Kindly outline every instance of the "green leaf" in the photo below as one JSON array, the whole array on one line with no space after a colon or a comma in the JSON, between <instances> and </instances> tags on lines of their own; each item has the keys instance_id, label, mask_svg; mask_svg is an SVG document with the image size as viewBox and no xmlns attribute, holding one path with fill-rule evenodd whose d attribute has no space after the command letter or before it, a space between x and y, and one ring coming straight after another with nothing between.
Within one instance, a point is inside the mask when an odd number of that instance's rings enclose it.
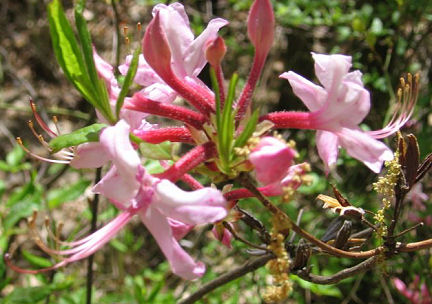
<instances>
[{"instance_id":1,"label":"green leaf","mask_svg":"<svg viewBox=\"0 0 432 304\"><path fill-rule=\"evenodd\" d=\"M21 288L19 287L14 289L6 298L4 303L11 304L34 304L41 300L47 298L51 293L51 288L48 286L40 286L36 287Z\"/></svg>"},{"instance_id":2,"label":"green leaf","mask_svg":"<svg viewBox=\"0 0 432 304\"><path fill-rule=\"evenodd\" d=\"M303 280L297 276L293 275L289 276L303 288L308 289L313 293L322 296L328 296L340 298L342 297L342 294L340 290L337 286L333 285L321 285L313 283Z\"/></svg>"},{"instance_id":3,"label":"green leaf","mask_svg":"<svg viewBox=\"0 0 432 304\"><path fill-rule=\"evenodd\" d=\"M9 166L14 167L20 165L20 164L25 156L25 152L19 145L15 145L12 151L8 153L6 157L6 161Z\"/></svg>"},{"instance_id":4,"label":"green leaf","mask_svg":"<svg viewBox=\"0 0 432 304\"><path fill-rule=\"evenodd\" d=\"M140 47L134 52L132 60L125 78L123 84L122 88L118 97L116 104L116 116L119 117L120 111L123 105L124 101L125 98L129 90L129 89L133 82L138 67L139 59L139 54L141 53L141 49Z\"/></svg>"},{"instance_id":5,"label":"green leaf","mask_svg":"<svg viewBox=\"0 0 432 304\"><path fill-rule=\"evenodd\" d=\"M256 109L250 118L243 131L240 135L236 140L234 146L235 147L242 147L245 145L247 141L252 135L255 130L258 121L259 115L259 109Z\"/></svg>"},{"instance_id":6,"label":"green leaf","mask_svg":"<svg viewBox=\"0 0 432 304\"><path fill-rule=\"evenodd\" d=\"M129 252L128 251L128 246L122 242L117 239L113 239L110 241L110 245L120 252L125 253Z\"/></svg>"},{"instance_id":7,"label":"green leaf","mask_svg":"<svg viewBox=\"0 0 432 304\"><path fill-rule=\"evenodd\" d=\"M86 180L81 180L76 183L70 186L64 186L60 188L52 190L47 194L48 204L48 208L52 209L60 205L65 202L75 200L81 196L85 191L91 183L90 181Z\"/></svg>"},{"instance_id":8,"label":"green leaf","mask_svg":"<svg viewBox=\"0 0 432 304\"><path fill-rule=\"evenodd\" d=\"M152 158L150 159L159 160L171 160L172 158L173 143L167 141L159 144L152 144L145 142L141 142L140 145L140 151L143 157Z\"/></svg>"},{"instance_id":9,"label":"green leaf","mask_svg":"<svg viewBox=\"0 0 432 304\"><path fill-rule=\"evenodd\" d=\"M44 268L52 266L52 264L49 259L44 258L33 254L28 251L23 249L21 252L23 256L28 262L34 266L41 268Z\"/></svg>"},{"instance_id":10,"label":"green leaf","mask_svg":"<svg viewBox=\"0 0 432 304\"><path fill-rule=\"evenodd\" d=\"M103 114L108 121L115 122L109 102L108 94L104 83L97 75L92 53L92 46L89 32L83 16L79 13L82 8L82 4L77 6L76 13L76 19L77 27L81 42L82 52L72 28L66 17L62 6L59 0L53 0L48 6L48 16L50 31L53 47L57 60L66 76L74 85L84 98Z\"/></svg>"},{"instance_id":11,"label":"green leaf","mask_svg":"<svg viewBox=\"0 0 432 304\"><path fill-rule=\"evenodd\" d=\"M231 156L232 144L234 133L235 122L234 119L235 114L234 113L233 107L232 107L235 95L235 90L238 80L238 75L233 73L229 86L227 98L224 105L220 127L220 130L218 130L219 148L220 157L223 163L224 168L225 172L229 170L229 161Z\"/></svg>"},{"instance_id":12,"label":"green leaf","mask_svg":"<svg viewBox=\"0 0 432 304\"><path fill-rule=\"evenodd\" d=\"M83 143L90 142L97 142L99 139L99 134L102 129L108 125L97 123L92 125L76 130L71 133L59 136L52 139L49 144L50 148L52 149L54 153L59 151L64 148L78 145Z\"/></svg>"},{"instance_id":13,"label":"green leaf","mask_svg":"<svg viewBox=\"0 0 432 304\"><path fill-rule=\"evenodd\" d=\"M216 105L215 104L216 110L216 126L217 130L220 130L221 118L221 109L220 90L217 79L216 73L213 67L210 67L210 77L212 85L213 90L215 95Z\"/></svg>"},{"instance_id":14,"label":"green leaf","mask_svg":"<svg viewBox=\"0 0 432 304\"><path fill-rule=\"evenodd\" d=\"M93 50L91 37L88 29L87 24L83 15L83 11L85 7L85 1L78 1L75 7L75 21L78 32L79 37L86 67L88 74L92 83L92 87L95 92L97 99L93 102L99 104L99 109L103 114L111 123L116 121L113 116L110 104L108 93L104 82L99 77L96 68L93 56Z\"/></svg>"},{"instance_id":15,"label":"green leaf","mask_svg":"<svg viewBox=\"0 0 432 304\"><path fill-rule=\"evenodd\" d=\"M77 41L74 34L71 26L66 17L61 4L59 0L53 0L48 6L48 16L51 39L56 57L62 69L66 76L75 86L82 95L95 107L99 108L97 103L93 103L98 99L93 94L91 87L91 82L88 77L85 64Z\"/></svg>"},{"instance_id":16,"label":"green leaf","mask_svg":"<svg viewBox=\"0 0 432 304\"><path fill-rule=\"evenodd\" d=\"M20 220L28 217L32 214L34 210L38 210L40 205L39 202L34 201L30 200L25 200L18 203L17 203L11 208L8 211L8 213L3 222L3 226L5 230L9 230L11 228Z\"/></svg>"}]
</instances>

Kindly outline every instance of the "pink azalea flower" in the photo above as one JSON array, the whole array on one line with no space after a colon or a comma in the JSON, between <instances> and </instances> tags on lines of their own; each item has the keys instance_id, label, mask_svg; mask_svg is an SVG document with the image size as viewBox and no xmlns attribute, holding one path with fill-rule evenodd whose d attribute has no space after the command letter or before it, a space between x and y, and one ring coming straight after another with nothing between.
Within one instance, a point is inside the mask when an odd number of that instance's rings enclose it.
<instances>
[{"instance_id":1,"label":"pink azalea flower","mask_svg":"<svg viewBox=\"0 0 432 304\"><path fill-rule=\"evenodd\" d=\"M292 160L297 155L296 151L289 147L284 143L276 138L267 136L260 139L259 143L252 151L249 155L249 160L255 166L256 177L258 181L265 185L273 183L280 180L286 173L288 169L292 164Z\"/></svg>"},{"instance_id":2,"label":"pink azalea flower","mask_svg":"<svg viewBox=\"0 0 432 304\"><path fill-rule=\"evenodd\" d=\"M98 193L108 198L122 213L109 223L93 234L79 241L68 243L71 249L59 251L43 248L49 253L67 256L64 260L53 266L43 270L54 269L87 257L95 252L117 234L130 220L137 213L143 222L155 238L165 256L168 260L174 273L186 279L195 279L204 273L205 267L202 263L194 261L180 246L177 241L181 238L195 225L210 223L223 219L227 215L226 201L221 192L212 188L202 188L194 191L188 192L182 190L169 180L157 178L147 173L141 165L140 158L129 140L130 127L125 120L121 120L115 125L103 129L100 135L100 142L81 145L77 155L70 164L78 168L92 168L100 166L109 161L112 163L111 169L93 188L93 192ZM19 271L25 271L13 266Z\"/></svg>"},{"instance_id":3,"label":"pink azalea flower","mask_svg":"<svg viewBox=\"0 0 432 304\"><path fill-rule=\"evenodd\" d=\"M423 192L421 183L416 183L407 194L406 196L406 200L410 201L413 203L413 207L421 211L425 211L426 207L423 202L428 200L429 196Z\"/></svg>"},{"instance_id":4,"label":"pink azalea flower","mask_svg":"<svg viewBox=\"0 0 432 304\"><path fill-rule=\"evenodd\" d=\"M419 287L420 279L417 275L413 281L408 287L404 282L398 278L393 278L393 283L395 287L401 295L402 294L406 298L413 304L432 304L432 297L425 283L421 284L420 289Z\"/></svg>"},{"instance_id":5,"label":"pink azalea flower","mask_svg":"<svg viewBox=\"0 0 432 304\"><path fill-rule=\"evenodd\" d=\"M315 72L323 87L316 85L294 72L285 73L280 76L289 81L295 93L305 104L312 113L311 118L311 123L317 131L317 146L319 155L323 160L327 169L336 163L339 146L344 147L349 155L361 161L375 172L379 172L382 166L383 161L392 159L393 155L391 150L384 144L361 130L358 126L368 113L370 109L370 99L369 92L363 87L360 71L348 72L351 66L351 57L340 55L325 55L312 53L315 63Z\"/></svg>"},{"instance_id":6,"label":"pink azalea flower","mask_svg":"<svg viewBox=\"0 0 432 304\"><path fill-rule=\"evenodd\" d=\"M191 85L196 85L207 90L206 86L197 77L207 62L205 56L205 44L208 39L215 39L220 28L229 23L226 20L219 18L214 19L210 21L207 27L199 36L195 38L189 24L189 20L182 4L178 3L173 3L168 6L163 4L156 5L153 9L153 16L159 15L160 21L161 29L166 37L172 58L169 63L170 67L177 77L187 82ZM140 55L138 69L134 80L136 83L145 87L140 93L144 97L154 100L164 102L172 102L179 94L162 80L164 77L159 76L160 71L154 69L146 60L143 55ZM131 62L132 56L128 56L125 63L119 67L120 72L125 75ZM144 41L143 47L145 53L147 46Z\"/></svg>"}]
</instances>

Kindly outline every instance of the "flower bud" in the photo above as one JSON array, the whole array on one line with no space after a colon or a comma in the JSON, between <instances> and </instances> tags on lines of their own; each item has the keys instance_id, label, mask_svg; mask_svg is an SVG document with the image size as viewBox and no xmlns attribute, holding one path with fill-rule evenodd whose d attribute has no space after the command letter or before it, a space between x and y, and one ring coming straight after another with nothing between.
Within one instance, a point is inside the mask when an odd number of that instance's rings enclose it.
<instances>
[{"instance_id":1,"label":"flower bud","mask_svg":"<svg viewBox=\"0 0 432 304\"><path fill-rule=\"evenodd\" d=\"M250 39L256 50L256 52L264 56L266 56L272 45L274 38L274 27L275 23L273 9L270 0L255 0L250 10L248 20L248 34Z\"/></svg>"},{"instance_id":2,"label":"flower bud","mask_svg":"<svg viewBox=\"0 0 432 304\"><path fill-rule=\"evenodd\" d=\"M219 66L222 60L225 55L227 49L224 41L219 35L218 37L214 39L210 39L206 42L205 49L205 53L206 59L210 64L211 66L215 67Z\"/></svg>"}]
</instances>

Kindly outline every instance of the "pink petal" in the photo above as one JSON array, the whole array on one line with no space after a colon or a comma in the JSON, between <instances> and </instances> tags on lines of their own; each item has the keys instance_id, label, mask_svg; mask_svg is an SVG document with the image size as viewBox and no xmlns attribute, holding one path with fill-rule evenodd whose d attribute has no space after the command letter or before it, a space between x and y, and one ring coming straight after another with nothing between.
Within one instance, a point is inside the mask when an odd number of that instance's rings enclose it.
<instances>
[{"instance_id":1,"label":"pink petal","mask_svg":"<svg viewBox=\"0 0 432 304\"><path fill-rule=\"evenodd\" d=\"M128 208L132 204L131 200L135 197L138 192L140 184L139 184L134 176L133 180L128 179L121 175L115 166L112 166L111 168L103 177L92 189L93 192L100 194L106 197L112 201L120 209L124 209Z\"/></svg>"},{"instance_id":2,"label":"pink petal","mask_svg":"<svg viewBox=\"0 0 432 304\"><path fill-rule=\"evenodd\" d=\"M310 111L317 111L323 106L326 101L327 95L326 91L321 87L316 85L303 77L291 71L283 73L278 77L283 78L288 80L296 96L300 98Z\"/></svg>"},{"instance_id":3,"label":"pink petal","mask_svg":"<svg viewBox=\"0 0 432 304\"><path fill-rule=\"evenodd\" d=\"M164 103L172 103L178 95L178 94L167 85L163 83L155 83L149 86L148 86L138 93L146 98Z\"/></svg>"},{"instance_id":4,"label":"pink petal","mask_svg":"<svg viewBox=\"0 0 432 304\"><path fill-rule=\"evenodd\" d=\"M209 187L193 191L187 192L179 188L173 183L167 180L162 180L156 185L155 192L156 195L153 201L152 206L164 214L169 217L187 224L202 224L215 222L224 218L227 214L226 205L227 203L220 191Z\"/></svg>"},{"instance_id":5,"label":"pink petal","mask_svg":"<svg viewBox=\"0 0 432 304\"><path fill-rule=\"evenodd\" d=\"M281 196L284 192L284 188L288 187L295 190L302 185L302 181L299 177L307 173L309 171L305 169L309 166L307 163L302 163L300 164L291 166L287 171L284 177L280 180L274 183L267 185L263 187L260 187L260 191L264 194L268 196Z\"/></svg>"},{"instance_id":6,"label":"pink petal","mask_svg":"<svg viewBox=\"0 0 432 304\"><path fill-rule=\"evenodd\" d=\"M146 61L143 55L141 53L139 56L138 66L136 74L134 80L134 82L142 86L147 86L151 85L155 83L164 83L163 81L150 66ZM132 55L128 55L126 58L125 63L119 66L119 70L122 75L126 75L130 65L132 59Z\"/></svg>"},{"instance_id":7,"label":"pink petal","mask_svg":"<svg viewBox=\"0 0 432 304\"><path fill-rule=\"evenodd\" d=\"M174 237L167 218L155 208L149 207L146 212L140 213L141 219L148 229L152 234L169 263L174 274L175 274L185 279L190 280L200 277L205 273L205 265L200 262L195 262L180 246Z\"/></svg>"},{"instance_id":8,"label":"pink petal","mask_svg":"<svg viewBox=\"0 0 432 304\"><path fill-rule=\"evenodd\" d=\"M337 132L340 146L346 149L349 155L361 161L373 171L379 173L384 161L393 159L393 153L385 144L377 140L360 130L354 130L346 128L342 128L341 131Z\"/></svg>"},{"instance_id":9,"label":"pink petal","mask_svg":"<svg viewBox=\"0 0 432 304\"><path fill-rule=\"evenodd\" d=\"M291 165L293 158L297 155L296 151L287 146L286 144L273 137L263 137L260 141L257 147L249 154L249 159L255 168L256 176L258 181L265 185L275 182L281 179Z\"/></svg>"},{"instance_id":10,"label":"pink petal","mask_svg":"<svg viewBox=\"0 0 432 304\"><path fill-rule=\"evenodd\" d=\"M99 142L88 142L90 143L85 143L78 146L75 150L74 157L70 163L71 166L77 169L86 168L98 168L102 166L109 161L109 157L106 151L104 150Z\"/></svg>"},{"instance_id":11,"label":"pink petal","mask_svg":"<svg viewBox=\"0 0 432 304\"><path fill-rule=\"evenodd\" d=\"M231 232L220 224L216 224L212 229L212 233L217 240L218 240L224 245L228 248L230 249L232 248L231 244L232 236ZM230 225L232 226L233 225L229 224Z\"/></svg>"},{"instance_id":12,"label":"pink petal","mask_svg":"<svg viewBox=\"0 0 432 304\"><path fill-rule=\"evenodd\" d=\"M184 52L184 64L186 75L191 76L198 76L198 75L204 67L207 62L205 58L205 43L210 39L215 39L220 28L228 24L229 22L221 18L217 18L210 21L207 27L187 48Z\"/></svg>"},{"instance_id":13,"label":"pink petal","mask_svg":"<svg viewBox=\"0 0 432 304\"><path fill-rule=\"evenodd\" d=\"M100 144L106 152L113 165L111 169L93 189L96 193L100 193L109 198L124 204L134 197L138 192L140 185L137 176L140 165L140 159L137 153L132 146L129 139L129 135L130 127L124 120L120 120L115 126L105 128L101 133L100 138Z\"/></svg>"},{"instance_id":14,"label":"pink petal","mask_svg":"<svg viewBox=\"0 0 432 304\"><path fill-rule=\"evenodd\" d=\"M343 78L348 72L351 66L351 57L337 54L333 55L320 54L312 53L312 56L315 61L315 73L321 83L328 92L332 91L338 87Z\"/></svg>"},{"instance_id":15,"label":"pink petal","mask_svg":"<svg viewBox=\"0 0 432 304\"><path fill-rule=\"evenodd\" d=\"M325 165L325 170L328 174L330 167L336 164L338 153L338 137L334 134L330 132L324 131L317 131L316 138L316 142L318 150L318 153L323 161Z\"/></svg>"},{"instance_id":16,"label":"pink petal","mask_svg":"<svg viewBox=\"0 0 432 304\"><path fill-rule=\"evenodd\" d=\"M179 221L169 218L167 218L173 234L173 235L177 241L181 239L195 227L192 225L185 224Z\"/></svg>"},{"instance_id":17,"label":"pink petal","mask_svg":"<svg viewBox=\"0 0 432 304\"><path fill-rule=\"evenodd\" d=\"M173 68L177 76L182 77L187 75L184 64L184 58L185 52L194 39L194 36L190 28L188 19L182 4L178 3L175 3L168 6L161 4L154 7L153 12L154 16L159 12L161 28L165 36L171 52Z\"/></svg>"}]
</instances>

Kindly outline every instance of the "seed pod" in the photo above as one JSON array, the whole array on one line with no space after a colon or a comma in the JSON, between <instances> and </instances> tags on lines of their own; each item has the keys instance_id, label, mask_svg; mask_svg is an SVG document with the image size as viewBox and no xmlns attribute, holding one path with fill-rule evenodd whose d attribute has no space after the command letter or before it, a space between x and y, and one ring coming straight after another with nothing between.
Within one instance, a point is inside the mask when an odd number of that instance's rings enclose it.
<instances>
[{"instance_id":1,"label":"seed pod","mask_svg":"<svg viewBox=\"0 0 432 304\"><path fill-rule=\"evenodd\" d=\"M307 266L307 264L311 254L311 250L310 246L304 239L300 240L297 248L294 261L292 263L292 268L293 270L302 269Z\"/></svg>"},{"instance_id":2,"label":"seed pod","mask_svg":"<svg viewBox=\"0 0 432 304\"><path fill-rule=\"evenodd\" d=\"M347 220L346 219L341 227L338 232L335 239L334 247L341 249L345 247L350 236L352 231L352 222Z\"/></svg>"}]
</instances>

